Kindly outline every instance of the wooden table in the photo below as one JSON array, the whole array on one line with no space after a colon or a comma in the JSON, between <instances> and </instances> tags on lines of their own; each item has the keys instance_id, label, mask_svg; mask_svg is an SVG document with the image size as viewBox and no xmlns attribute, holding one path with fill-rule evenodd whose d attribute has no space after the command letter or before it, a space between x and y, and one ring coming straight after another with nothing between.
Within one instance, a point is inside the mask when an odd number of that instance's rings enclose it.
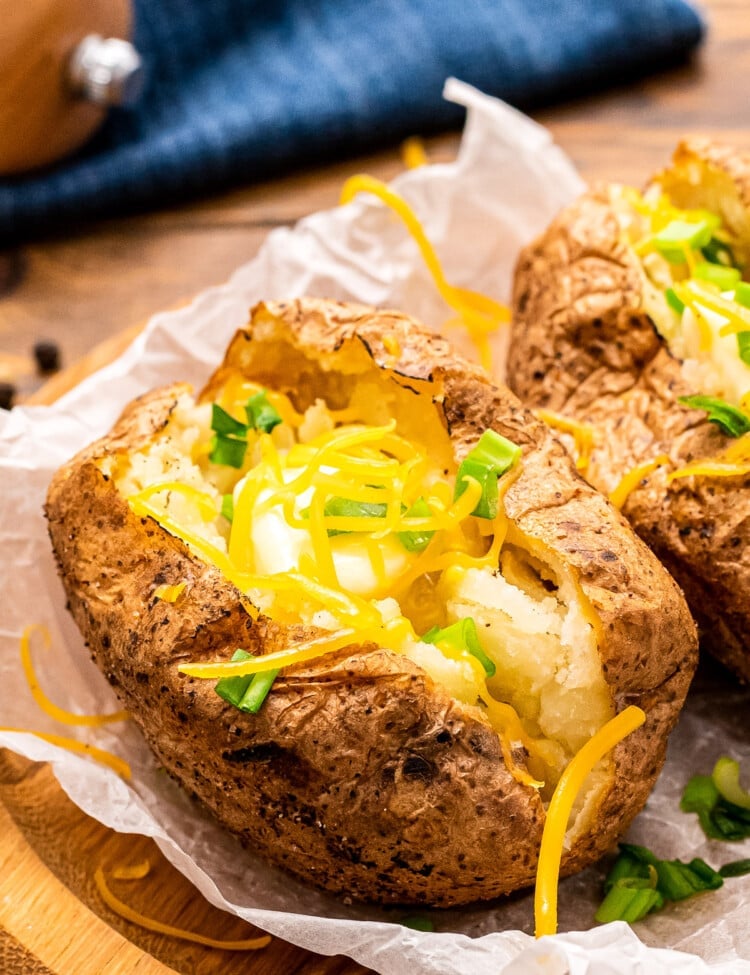
<instances>
[{"instance_id":1,"label":"wooden table","mask_svg":"<svg viewBox=\"0 0 750 975\"><path fill-rule=\"evenodd\" d=\"M42 383L30 362L31 347L41 338L57 341L68 369L36 396L48 400L122 345L122 335L156 312L189 299L196 291L221 281L256 252L270 228L291 224L311 211L335 205L342 182L355 171L367 171L389 180L403 167L396 149L148 215L103 222L73 236L40 241L0 255L0 379L12 378L27 397ZM248 956L183 945L165 936L153 935L117 918L101 902L92 883L95 866L121 858L136 859L147 850L156 864L152 880L131 897L141 909L161 918L223 937L242 937L245 924L208 906L160 856L148 840L119 836L83 816L62 794L48 768L0 752L0 872L4 897L0 899L0 972L10 975L114 975L119 972L146 975L170 971L206 975L239 973L301 975L355 975L366 971L345 958L323 959L275 940L268 949ZM536 113L588 178L613 178L639 183L665 162L680 135L704 131L750 149L750 19L747 0L711 0L705 4L711 28L706 45L693 63L637 83ZM433 160L452 158L459 140L456 133L429 140L427 149Z\"/></svg>"}]
</instances>

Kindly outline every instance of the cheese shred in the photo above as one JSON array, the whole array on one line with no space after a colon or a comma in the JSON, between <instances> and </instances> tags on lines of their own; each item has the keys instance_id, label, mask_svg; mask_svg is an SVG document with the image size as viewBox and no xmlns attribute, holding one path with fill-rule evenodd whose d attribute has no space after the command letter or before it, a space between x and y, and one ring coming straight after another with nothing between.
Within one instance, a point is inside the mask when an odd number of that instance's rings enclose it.
<instances>
[{"instance_id":1,"label":"cheese shred","mask_svg":"<svg viewBox=\"0 0 750 975\"><path fill-rule=\"evenodd\" d=\"M94 875L95 884L104 903L116 914L122 918L147 930L204 946L229 951L251 951L266 947L271 942L271 936L265 935L251 939L223 941L182 929L162 922L141 913L120 900L110 889L107 883L103 869L99 866Z\"/></svg>"},{"instance_id":2,"label":"cheese shred","mask_svg":"<svg viewBox=\"0 0 750 975\"><path fill-rule=\"evenodd\" d=\"M62 708L52 702L40 687L33 664L31 645L32 636L36 633L40 634L43 640L45 649L50 649L51 641L49 630L41 624L31 624L24 629L20 642L20 654L23 671L33 698L39 708L56 721L71 726L97 727L110 723L129 719L129 713L123 710L103 715L84 715L75 713Z\"/></svg>"},{"instance_id":3,"label":"cheese shred","mask_svg":"<svg viewBox=\"0 0 750 975\"><path fill-rule=\"evenodd\" d=\"M341 205L348 203L359 193L368 193L374 195L400 217L414 240L441 296L447 305L458 313L461 323L466 329L477 350L482 367L492 371L492 357L488 337L510 321L510 308L480 293L454 286L448 283L438 257L415 213L403 198L384 183L371 176L362 174L351 177L345 183L340 196Z\"/></svg>"},{"instance_id":4,"label":"cheese shred","mask_svg":"<svg viewBox=\"0 0 750 975\"><path fill-rule=\"evenodd\" d=\"M559 873L568 821L575 801L593 768L625 738L641 726L647 720L644 711L635 706L629 706L605 724L580 750L568 764L558 782L548 808L542 838L538 864L535 891L535 933L537 938L557 933L557 904Z\"/></svg>"},{"instance_id":5,"label":"cheese shred","mask_svg":"<svg viewBox=\"0 0 750 975\"><path fill-rule=\"evenodd\" d=\"M641 481L658 468L671 464L670 458L664 453L655 458L640 464L625 473L608 497L611 504L619 510L623 508L630 494L634 491Z\"/></svg>"},{"instance_id":6,"label":"cheese shred","mask_svg":"<svg viewBox=\"0 0 750 975\"><path fill-rule=\"evenodd\" d=\"M131 770L129 764L124 760L109 752L78 740L54 734L45 733L26 728L2 726L0 732L30 734L50 743L72 752L81 754L111 768L124 780L129 780L131 776Z\"/></svg>"}]
</instances>

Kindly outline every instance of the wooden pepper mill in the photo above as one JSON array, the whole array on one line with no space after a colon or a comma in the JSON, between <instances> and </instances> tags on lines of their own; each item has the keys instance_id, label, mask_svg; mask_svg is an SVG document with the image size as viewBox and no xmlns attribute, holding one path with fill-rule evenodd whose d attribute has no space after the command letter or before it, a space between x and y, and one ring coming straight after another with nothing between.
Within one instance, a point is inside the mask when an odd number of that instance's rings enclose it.
<instances>
[{"instance_id":1,"label":"wooden pepper mill","mask_svg":"<svg viewBox=\"0 0 750 975\"><path fill-rule=\"evenodd\" d=\"M143 80L141 60L130 41L133 19L130 0L0 0L0 176L17 175L46 165L74 151L87 140L104 120L109 105L130 104L139 96Z\"/></svg>"}]
</instances>

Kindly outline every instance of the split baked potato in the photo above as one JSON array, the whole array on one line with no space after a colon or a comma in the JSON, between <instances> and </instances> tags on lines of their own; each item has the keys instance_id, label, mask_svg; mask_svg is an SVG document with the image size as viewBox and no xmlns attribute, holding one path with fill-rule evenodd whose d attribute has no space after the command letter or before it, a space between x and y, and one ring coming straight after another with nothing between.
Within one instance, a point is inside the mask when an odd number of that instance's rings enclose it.
<instances>
[{"instance_id":1,"label":"split baked potato","mask_svg":"<svg viewBox=\"0 0 750 975\"><path fill-rule=\"evenodd\" d=\"M253 851L320 888L363 901L447 906L496 897L533 883L547 803L565 765L613 715L636 703L647 720L591 770L569 822L562 873L578 871L610 848L647 800L696 664L696 630L677 585L614 509L578 475L559 441L508 392L454 353L448 343L400 313L310 299L258 305L198 401L179 383L143 396L127 407L112 431L58 471L47 495L49 527L69 605L94 657L165 768ZM507 455L500 479L496 450Z\"/></svg>"},{"instance_id":2,"label":"split baked potato","mask_svg":"<svg viewBox=\"0 0 750 975\"><path fill-rule=\"evenodd\" d=\"M750 446L748 408L750 396L750 289L742 280L750 269L750 156L702 139L679 144L671 167L658 175L642 194L620 185L596 186L559 214L550 227L521 253L516 269L507 382L528 406L544 410L577 456L587 480L622 506L625 515L682 587L707 647L743 680L750 680Z\"/></svg>"}]
</instances>

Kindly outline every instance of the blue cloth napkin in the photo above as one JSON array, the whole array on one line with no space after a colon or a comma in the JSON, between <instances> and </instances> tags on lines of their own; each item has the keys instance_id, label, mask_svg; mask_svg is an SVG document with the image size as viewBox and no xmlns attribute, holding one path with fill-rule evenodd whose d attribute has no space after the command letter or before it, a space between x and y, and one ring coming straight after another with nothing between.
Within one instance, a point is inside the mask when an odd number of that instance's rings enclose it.
<instances>
[{"instance_id":1,"label":"blue cloth napkin","mask_svg":"<svg viewBox=\"0 0 750 975\"><path fill-rule=\"evenodd\" d=\"M148 70L148 85L135 109L113 109L105 125L80 153L48 170L0 184L0 241L7 243L54 230L63 232L87 218L142 210L280 173L293 167L357 153L413 135L460 123L462 110L441 100L442 83L450 74L525 108L670 65L699 42L704 28L697 13L683 0L275 0L135 0L135 41Z\"/></svg>"}]
</instances>

